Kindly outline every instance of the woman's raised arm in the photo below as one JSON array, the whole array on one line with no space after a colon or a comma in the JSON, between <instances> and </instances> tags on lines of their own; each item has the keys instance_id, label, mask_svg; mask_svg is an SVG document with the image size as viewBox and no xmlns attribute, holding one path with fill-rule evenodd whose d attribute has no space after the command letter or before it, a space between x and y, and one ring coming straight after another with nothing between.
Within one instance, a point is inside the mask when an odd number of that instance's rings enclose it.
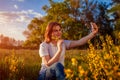
<instances>
[{"instance_id":1,"label":"woman's raised arm","mask_svg":"<svg viewBox=\"0 0 120 80\"><path fill-rule=\"evenodd\" d=\"M95 35L96 37L97 31L98 33L98 28L96 24L91 22L91 25L92 29L91 33L84 37L79 40L75 40L71 41L69 48L70 47L71 48L83 45L88 42L88 40L92 39Z\"/></svg>"}]
</instances>

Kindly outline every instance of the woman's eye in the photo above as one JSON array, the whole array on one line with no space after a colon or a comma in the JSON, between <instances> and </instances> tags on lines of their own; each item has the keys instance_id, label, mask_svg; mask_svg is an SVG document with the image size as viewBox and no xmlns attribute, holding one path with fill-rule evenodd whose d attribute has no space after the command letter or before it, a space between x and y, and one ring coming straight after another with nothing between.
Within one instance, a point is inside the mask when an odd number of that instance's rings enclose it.
<instances>
[{"instance_id":1,"label":"woman's eye","mask_svg":"<svg viewBox=\"0 0 120 80\"><path fill-rule=\"evenodd\" d=\"M53 31L56 32L58 32L58 30Z\"/></svg>"},{"instance_id":2,"label":"woman's eye","mask_svg":"<svg viewBox=\"0 0 120 80\"><path fill-rule=\"evenodd\" d=\"M56 33L58 30L55 30Z\"/></svg>"},{"instance_id":3,"label":"woman's eye","mask_svg":"<svg viewBox=\"0 0 120 80\"><path fill-rule=\"evenodd\" d=\"M53 32L57 32L61 31L61 29L59 30L53 30Z\"/></svg>"}]
</instances>

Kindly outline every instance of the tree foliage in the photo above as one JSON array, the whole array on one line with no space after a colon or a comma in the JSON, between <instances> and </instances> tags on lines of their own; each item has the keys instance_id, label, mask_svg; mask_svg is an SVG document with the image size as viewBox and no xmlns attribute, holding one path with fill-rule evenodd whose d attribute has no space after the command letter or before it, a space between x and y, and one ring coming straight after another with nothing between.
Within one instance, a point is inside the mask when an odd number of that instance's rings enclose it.
<instances>
[{"instance_id":1,"label":"tree foliage","mask_svg":"<svg viewBox=\"0 0 120 80\"><path fill-rule=\"evenodd\" d=\"M120 6L120 0L112 0L113 2L113 7L109 10L107 11L112 14L114 23L114 34L116 38L116 39L117 43L116 41L117 45L120 39L119 35L117 34L120 34L120 8L119 10Z\"/></svg>"},{"instance_id":2,"label":"tree foliage","mask_svg":"<svg viewBox=\"0 0 120 80\"><path fill-rule=\"evenodd\" d=\"M43 9L46 13L47 14L40 19L36 18L33 19L28 26L28 30L24 31L24 35L26 35L27 39L25 43L25 46L38 47L40 43L44 40L44 32L46 27L48 23L52 21L56 21L60 23L61 23L63 30L63 38L65 39L69 39L74 40L79 39L84 36L88 34L90 30L90 22L96 22L99 27L99 34L103 35L107 35L108 34L113 36L114 39L113 33L114 27L113 27L115 20L111 19L111 17L116 17L113 15L109 16L108 9L112 6L114 2L108 3L110 4L97 2L97 0L65 0L57 2L53 0L49 0L49 5L47 5L43 6ZM112 1L116 1L118 0L114 0ZM119 23L119 20L118 21Z\"/></svg>"},{"instance_id":3,"label":"tree foliage","mask_svg":"<svg viewBox=\"0 0 120 80\"><path fill-rule=\"evenodd\" d=\"M44 33L45 29L44 31L45 27L44 26L44 20L36 18L34 18L30 23L28 26L28 30L26 30L22 33L27 37L27 39L23 45L25 47L33 48L37 48L38 47L38 43L39 45L43 40L44 35L43 37Z\"/></svg>"}]
</instances>

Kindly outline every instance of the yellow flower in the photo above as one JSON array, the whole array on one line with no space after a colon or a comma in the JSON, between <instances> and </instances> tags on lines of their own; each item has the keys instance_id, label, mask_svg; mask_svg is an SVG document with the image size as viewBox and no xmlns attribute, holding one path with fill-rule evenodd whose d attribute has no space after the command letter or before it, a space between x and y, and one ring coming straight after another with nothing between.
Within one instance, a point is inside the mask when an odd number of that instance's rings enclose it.
<instances>
[{"instance_id":1,"label":"yellow flower","mask_svg":"<svg viewBox=\"0 0 120 80\"><path fill-rule=\"evenodd\" d=\"M118 72L117 75L120 76L120 72Z\"/></svg>"},{"instance_id":2,"label":"yellow flower","mask_svg":"<svg viewBox=\"0 0 120 80\"><path fill-rule=\"evenodd\" d=\"M113 80L112 77L109 77L109 80Z\"/></svg>"},{"instance_id":3,"label":"yellow flower","mask_svg":"<svg viewBox=\"0 0 120 80\"><path fill-rule=\"evenodd\" d=\"M104 59L110 59L110 55L109 54L105 54L104 57Z\"/></svg>"},{"instance_id":4,"label":"yellow flower","mask_svg":"<svg viewBox=\"0 0 120 80\"><path fill-rule=\"evenodd\" d=\"M60 39L56 36L54 36L52 35L51 39L58 41Z\"/></svg>"},{"instance_id":5,"label":"yellow flower","mask_svg":"<svg viewBox=\"0 0 120 80\"><path fill-rule=\"evenodd\" d=\"M81 77L82 76L83 76L85 72L83 69L79 72Z\"/></svg>"},{"instance_id":6,"label":"yellow flower","mask_svg":"<svg viewBox=\"0 0 120 80\"><path fill-rule=\"evenodd\" d=\"M79 78L74 79L77 80L79 80Z\"/></svg>"},{"instance_id":7,"label":"yellow flower","mask_svg":"<svg viewBox=\"0 0 120 80\"><path fill-rule=\"evenodd\" d=\"M66 77L66 78L70 78L74 76L72 75L74 75L72 70L70 69L65 69Z\"/></svg>"},{"instance_id":8,"label":"yellow flower","mask_svg":"<svg viewBox=\"0 0 120 80\"><path fill-rule=\"evenodd\" d=\"M98 73L94 74L94 79L97 80L97 78L98 74L96 74Z\"/></svg>"},{"instance_id":9,"label":"yellow flower","mask_svg":"<svg viewBox=\"0 0 120 80\"><path fill-rule=\"evenodd\" d=\"M119 52L120 49L117 45L116 48L116 52Z\"/></svg>"},{"instance_id":10,"label":"yellow flower","mask_svg":"<svg viewBox=\"0 0 120 80\"><path fill-rule=\"evenodd\" d=\"M78 63L76 59L74 58L71 59L72 63L73 66L77 66L77 62Z\"/></svg>"},{"instance_id":11,"label":"yellow flower","mask_svg":"<svg viewBox=\"0 0 120 80\"><path fill-rule=\"evenodd\" d=\"M65 72L68 73L72 73L72 70L70 69L66 69Z\"/></svg>"},{"instance_id":12,"label":"yellow flower","mask_svg":"<svg viewBox=\"0 0 120 80\"><path fill-rule=\"evenodd\" d=\"M119 66L114 66L113 68L116 72L118 70Z\"/></svg>"},{"instance_id":13,"label":"yellow flower","mask_svg":"<svg viewBox=\"0 0 120 80\"><path fill-rule=\"evenodd\" d=\"M12 65L11 64L10 69L13 73L14 72L16 71L16 66Z\"/></svg>"},{"instance_id":14,"label":"yellow flower","mask_svg":"<svg viewBox=\"0 0 120 80\"><path fill-rule=\"evenodd\" d=\"M81 77L82 76L83 76L85 72L83 68L81 67L83 66L79 66L78 69Z\"/></svg>"}]
</instances>

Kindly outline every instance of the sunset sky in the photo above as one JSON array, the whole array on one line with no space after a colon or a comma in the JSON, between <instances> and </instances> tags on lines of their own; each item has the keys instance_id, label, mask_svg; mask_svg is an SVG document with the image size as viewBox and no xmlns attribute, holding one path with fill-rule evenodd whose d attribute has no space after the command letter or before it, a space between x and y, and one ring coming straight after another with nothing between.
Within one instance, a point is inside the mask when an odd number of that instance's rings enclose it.
<instances>
[{"instance_id":1,"label":"sunset sky","mask_svg":"<svg viewBox=\"0 0 120 80\"><path fill-rule=\"evenodd\" d=\"M15 38L17 40L24 40L26 39L23 34L23 32L26 28L27 30L27 26L29 23L33 18L34 17L38 17L38 18L43 16L44 14L45 16L45 12L42 10L42 6L46 4L48 4L48 0L0 0L0 34L3 34L4 36L8 36L12 38Z\"/></svg>"},{"instance_id":2,"label":"sunset sky","mask_svg":"<svg viewBox=\"0 0 120 80\"><path fill-rule=\"evenodd\" d=\"M4 36L8 36L12 38L15 38L17 40L24 40L26 39L24 35L23 36L23 32L26 28L27 30L27 26L29 23L33 18L34 17L39 17L37 18L44 16L45 14L46 13L42 10L42 6L46 4L48 5L49 4L48 0L0 0L0 34L3 34ZM103 1L111 1L109 0L100 0ZM54 0L57 1L62 1L60 0Z\"/></svg>"}]
</instances>

